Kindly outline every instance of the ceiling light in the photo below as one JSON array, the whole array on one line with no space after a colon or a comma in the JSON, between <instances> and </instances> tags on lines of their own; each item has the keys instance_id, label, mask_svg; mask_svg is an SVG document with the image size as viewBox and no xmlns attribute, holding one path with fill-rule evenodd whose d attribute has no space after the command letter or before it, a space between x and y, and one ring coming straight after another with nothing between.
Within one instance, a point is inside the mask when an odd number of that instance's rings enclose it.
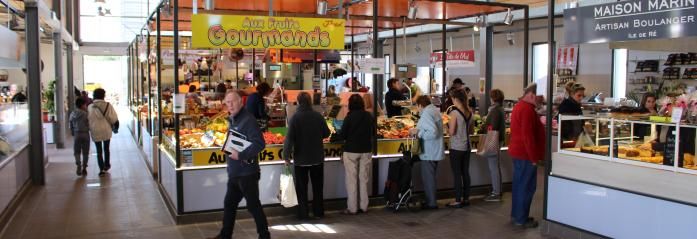
<instances>
[{"instance_id":1,"label":"ceiling light","mask_svg":"<svg viewBox=\"0 0 697 239\"><path fill-rule=\"evenodd\" d=\"M511 25L513 21L513 17L514 17L511 11L512 11L509 7L508 9L506 15L504 19L504 23L507 25Z\"/></svg>"},{"instance_id":2,"label":"ceiling light","mask_svg":"<svg viewBox=\"0 0 697 239\"><path fill-rule=\"evenodd\" d=\"M215 0L205 0L204 3L204 9L208 11L211 11L215 9Z\"/></svg>"},{"instance_id":3,"label":"ceiling light","mask_svg":"<svg viewBox=\"0 0 697 239\"><path fill-rule=\"evenodd\" d=\"M328 8L328 4L326 0L322 0L317 3L317 14L320 15L326 15Z\"/></svg>"},{"instance_id":4,"label":"ceiling light","mask_svg":"<svg viewBox=\"0 0 697 239\"><path fill-rule=\"evenodd\" d=\"M410 19L414 19L416 18L417 10L418 10L414 2L415 1L410 1L408 13L407 18Z\"/></svg>"},{"instance_id":5,"label":"ceiling light","mask_svg":"<svg viewBox=\"0 0 697 239\"><path fill-rule=\"evenodd\" d=\"M473 24L473 29L476 33L477 32L480 30L481 17L478 16L476 19L476 21L474 25Z\"/></svg>"},{"instance_id":6,"label":"ceiling light","mask_svg":"<svg viewBox=\"0 0 697 239\"><path fill-rule=\"evenodd\" d=\"M510 45L514 45L515 43L515 37L513 32L510 32L506 34L506 38L509 44Z\"/></svg>"}]
</instances>

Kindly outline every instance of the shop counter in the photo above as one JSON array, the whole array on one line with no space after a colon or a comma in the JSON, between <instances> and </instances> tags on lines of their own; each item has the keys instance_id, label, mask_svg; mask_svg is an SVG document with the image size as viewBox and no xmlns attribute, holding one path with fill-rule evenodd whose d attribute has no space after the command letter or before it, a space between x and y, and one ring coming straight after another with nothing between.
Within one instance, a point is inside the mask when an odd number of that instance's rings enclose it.
<instances>
[{"instance_id":1,"label":"shop counter","mask_svg":"<svg viewBox=\"0 0 697 239\"><path fill-rule=\"evenodd\" d=\"M697 169L694 159L697 126L683 123L667 123L636 119L619 118L606 115L593 115L589 116L561 116L559 121L572 120L581 120L592 126L586 143L570 145L557 139L557 150L552 155L552 161L546 193L549 202L546 209L549 220L569 225L609 237L634 238L694 238L694 232L688 227L675 226L694 221L697 210L697 190L692 182L697 181ZM651 140L651 135L661 135L655 131L665 131L664 139Z\"/></svg>"},{"instance_id":2,"label":"shop counter","mask_svg":"<svg viewBox=\"0 0 697 239\"><path fill-rule=\"evenodd\" d=\"M179 215L219 211L223 210L223 199L226 192L227 175L225 158L219 148L181 150L182 164L178 167L171 151L166 146L160 145L161 164L160 173L161 182L168 200ZM259 155L260 160L261 176L259 184L260 188L260 199L263 205L278 205L280 202L278 198L279 178L284 166L284 162L281 158L283 145L268 145ZM369 193L371 197L382 195L387 174L389 162L399 159L403 151L409 149L408 141L404 139L380 139L378 143L379 153L373 156L373 176L370 180ZM346 199L345 176L344 165L340 159L342 152L342 144L329 143L325 145L324 184L324 199ZM487 162L477 156L473 150L470 159L471 186L482 186L490 184L490 179ZM444 190L453 188L452 174L446 150L446 158L438 164L438 188ZM505 146L501 154L501 170L503 183L511 183L512 175L512 163ZM419 163L413 169L414 186L417 191L422 191ZM240 207L246 204L243 200Z\"/></svg>"}]
</instances>

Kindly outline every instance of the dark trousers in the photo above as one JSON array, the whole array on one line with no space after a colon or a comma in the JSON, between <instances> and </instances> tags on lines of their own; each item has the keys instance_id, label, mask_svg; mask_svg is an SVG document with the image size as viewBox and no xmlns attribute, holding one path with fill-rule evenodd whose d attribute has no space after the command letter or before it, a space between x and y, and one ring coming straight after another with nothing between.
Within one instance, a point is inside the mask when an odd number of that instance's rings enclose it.
<instances>
[{"instance_id":1,"label":"dark trousers","mask_svg":"<svg viewBox=\"0 0 697 239\"><path fill-rule=\"evenodd\" d=\"M74 136L74 152L75 162L77 166L82 167L87 167L89 158L90 142L90 137L89 133L76 133Z\"/></svg>"},{"instance_id":2,"label":"dark trousers","mask_svg":"<svg viewBox=\"0 0 697 239\"><path fill-rule=\"evenodd\" d=\"M318 165L308 166L295 166L294 168L295 176L294 174L296 192L298 203L298 212L297 217L300 219L304 219L308 218L309 211L308 202L308 183L311 178L312 186L312 190L313 198L312 202L313 210L313 215L316 217L324 217L323 196L323 188L324 168L322 163Z\"/></svg>"},{"instance_id":3,"label":"dark trousers","mask_svg":"<svg viewBox=\"0 0 697 239\"><path fill-rule=\"evenodd\" d=\"M537 167L530 162L532 161L513 158L514 170L513 168L512 197L512 207L511 216L516 224L523 224L528 220L532 200L536 189Z\"/></svg>"},{"instance_id":4,"label":"dark trousers","mask_svg":"<svg viewBox=\"0 0 697 239\"><path fill-rule=\"evenodd\" d=\"M110 168L110 149L109 151L110 140L105 140L107 141L95 142L95 143L97 154L97 159L100 170L105 170L109 168Z\"/></svg>"},{"instance_id":5,"label":"dark trousers","mask_svg":"<svg viewBox=\"0 0 697 239\"><path fill-rule=\"evenodd\" d=\"M246 201L246 206L248 210L252 215L255 221L259 238L270 238L270 234L268 230L268 223L259 198L259 184L260 174L256 172L255 174L241 177L229 177L228 179L226 195L224 201L224 207L223 226L220 233L220 237L227 239L232 237L238 206L243 197Z\"/></svg>"},{"instance_id":6,"label":"dark trousers","mask_svg":"<svg viewBox=\"0 0 697 239\"><path fill-rule=\"evenodd\" d=\"M467 202L469 198L470 192L470 184L471 184L469 171L470 159L470 151L462 151L450 149L449 153L450 157L450 162L453 175L454 179L454 183L455 193L456 202Z\"/></svg>"}]
</instances>

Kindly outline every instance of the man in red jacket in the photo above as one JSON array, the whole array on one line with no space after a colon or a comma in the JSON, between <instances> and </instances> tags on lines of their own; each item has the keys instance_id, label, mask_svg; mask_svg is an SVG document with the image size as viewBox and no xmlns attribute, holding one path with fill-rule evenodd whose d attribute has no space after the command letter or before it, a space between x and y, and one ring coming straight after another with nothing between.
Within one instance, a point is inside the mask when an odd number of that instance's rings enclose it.
<instances>
[{"instance_id":1,"label":"man in red jacket","mask_svg":"<svg viewBox=\"0 0 697 239\"><path fill-rule=\"evenodd\" d=\"M538 226L538 222L533 218L529 216L530 208L533 197L536 190L536 174L537 176L536 163L544 159L545 141L545 129L540 120L535 110L536 106L536 85L534 84L526 88L524 95L514 107L511 116L509 153L513 159L514 169L512 196L512 210L511 215L514 225L524 228L533 228Z\"/></svg>"}]
</instances>

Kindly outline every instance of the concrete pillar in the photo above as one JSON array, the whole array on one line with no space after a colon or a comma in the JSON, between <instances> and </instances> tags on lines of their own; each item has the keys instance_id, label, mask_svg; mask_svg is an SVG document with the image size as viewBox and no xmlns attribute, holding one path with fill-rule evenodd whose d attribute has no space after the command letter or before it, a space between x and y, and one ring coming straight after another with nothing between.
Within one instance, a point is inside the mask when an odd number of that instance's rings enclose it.
<instances>
[{"instance_id":1,"label":"concrete pillar","mask_svg":"<svg viewBox=\"0 0 697 239\"><path fill-rule=\"evenodd\" d=\"M53 34L54 48L54 63L56 87L55 98L55 105L56 123L54 129L54 135L56 147L60 149L64 148L65 136L65 127L61 127L66 123L65 116L65 103L64 96L65 98L64 89L63 79L62 72L62 50L63 48L61 35L60 31Z\"/></svg>"}]
</instances>

